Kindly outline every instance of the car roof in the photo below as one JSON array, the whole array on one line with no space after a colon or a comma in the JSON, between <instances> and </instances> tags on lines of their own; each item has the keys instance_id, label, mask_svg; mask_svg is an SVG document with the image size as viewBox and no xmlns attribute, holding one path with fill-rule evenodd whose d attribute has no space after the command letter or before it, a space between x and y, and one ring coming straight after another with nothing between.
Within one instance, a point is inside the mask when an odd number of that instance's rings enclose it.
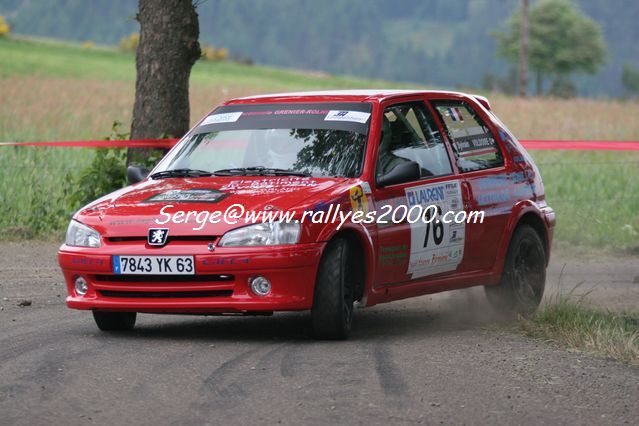
<instances>
[{"instance_id":1,"label":"car roof","mask_svg":"<svg viewBox=\"0 0 639 426\"><path fill-rule=\"evenodd\" d=\"M421 90L379 89L367 89L363 90L343 90L309 91L266 94L232 99L225 103L228 105L233 104L241 104L254 103L258 104L269 103L319 102L380 102L388 98L406 95L418 95L437 94L457 96L471 96L476 98L480 98L475 95L469 95L464 93L451 91Z\"/></svg>"}]
</instances>

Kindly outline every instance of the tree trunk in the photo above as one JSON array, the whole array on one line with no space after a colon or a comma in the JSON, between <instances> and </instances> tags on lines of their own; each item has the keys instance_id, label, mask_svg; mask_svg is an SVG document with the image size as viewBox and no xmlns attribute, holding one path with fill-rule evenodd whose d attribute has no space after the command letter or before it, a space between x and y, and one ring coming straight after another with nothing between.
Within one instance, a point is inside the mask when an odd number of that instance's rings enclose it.
<instances>
[{"instance_id":1,"label":"tree trunk","mask_svg":"<svg viewBox=\"0 0 639 426\"><path fill-rule=\"evenodd\" d=\"M520 45L519 68L519 97L526 97L528 80L528 50L529 4L529 0L522 0L522 19L521 24Z\"/></svg>"},{"instance_id":2,"label":"tree trunk","mask_svg":"<svg viewBox=\"0 0 639 426\"><path fill-rule=\"evenodd\" d=\"M536 96L541 96L543 93L543 74L541 70L537 70L536 73Z\"/></svg>"},{"instance_id":3,"label":"tree trunk","mask_svg":"<svg viewBox=\"0 0 639 426\"><path fill-rule=\"evenodd\" d=\"M190 115L189 106L189 75L192 67L201 54L198 38L199 34L198 16L191 0L139 0L139 11L137 17L140 24L140 39L136 54L136 90L130 139L181 137L188 131ZM128 164L139 159L148 158L150 149L129 148L127 158Z\"/></svg>"}]
</instances>

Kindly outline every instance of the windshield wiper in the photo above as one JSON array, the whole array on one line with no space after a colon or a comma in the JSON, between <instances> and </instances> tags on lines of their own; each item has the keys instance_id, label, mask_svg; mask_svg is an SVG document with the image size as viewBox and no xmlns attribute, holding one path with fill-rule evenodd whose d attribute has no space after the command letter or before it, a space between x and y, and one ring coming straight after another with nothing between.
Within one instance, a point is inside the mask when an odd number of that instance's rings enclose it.
<instances>
[{"instance_id":1,"label":"windshield wiper","mask_svg":"<svg viewBox=\"0 0 639 426\"><path fill-rule=\"evenodd\" d=\"M174 169L157 172L149 176L153 179L158 179L176 177L203 177L212 176L213 173L206 171L202 170L183 168L178 169Z\"/></svg>"},{"instance_id":2,"label":"windshield wiper","mask_svg":"<svg viewBox=\"0 0 639 426\"><path fill-rule=\"evenodd\" d=\"M225 169L221 169L213 172L214 175L219 176L253 175L262 176L270 175L279 176L290 176L311 177L310 173L276 168L269 168L261 166L256 166L254 167L233 168Z\"/></svg>"}]
</instances>

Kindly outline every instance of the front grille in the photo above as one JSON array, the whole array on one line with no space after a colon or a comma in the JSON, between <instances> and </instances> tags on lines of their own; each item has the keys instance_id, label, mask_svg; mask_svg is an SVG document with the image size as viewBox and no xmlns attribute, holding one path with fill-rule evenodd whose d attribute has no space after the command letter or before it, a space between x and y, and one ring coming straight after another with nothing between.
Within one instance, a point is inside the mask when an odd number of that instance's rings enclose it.
<instances>
[{"instance_id":1,"label":"front grille","mask_svg":"<svg viewBox=\"0 0 639 426\"><path fill-rule=\"evenodd\" d=\"M98 290L98 291L103 297L122 298L197 298L220 297L228 297L232 295L233 291L231 290L221 290L199 291L169 292L151 292L129 291Z\"/></svg>"},{"instance_id":2,"label":"front grille","mask_svg":"<svg viewBox=\"0 0 639 426\"><path fill-rule=\"evenodd\" d=\"M222 274L212 274L208 275L94 275L93 277L96 282L128 282L132 283L151 282L179 282L183 283L202 282L230 282L235 280L234 275Z\"/></svg>"},{"instance_id":3,"label":"front grille","mask_svg":"<svg viewBox=\"0 0 639 426\"><path fill-rule=\"evenodd\" d=\"M187 236L173 236L169 235L167 238L167 245L169 242L190 241L214 242L218 237L212 236L201 235ZM110 242L133 242L137 241L146 242L147 240L147 236L123 236L121 237L107 237L106 240Z\"/></svg>"}]
</instances>

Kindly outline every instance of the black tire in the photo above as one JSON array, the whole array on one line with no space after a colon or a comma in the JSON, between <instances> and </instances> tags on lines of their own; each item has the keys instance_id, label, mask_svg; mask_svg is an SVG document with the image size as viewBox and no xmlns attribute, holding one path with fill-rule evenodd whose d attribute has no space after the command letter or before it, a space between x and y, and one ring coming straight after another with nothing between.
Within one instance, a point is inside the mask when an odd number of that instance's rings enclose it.
<instances>
[{"instance_id":1,"label":"black tire","mask_svg":"<svg viewBox=\"0 0 639 426\"><path fill-rule=\"evenodd\" d=\"M354 266L349 260L349 244L344 238L337 238L329 243L325 250L321 260L315 285L313 306L311 312L312 327L315 337L322 339L339 340L346 339L350 332L352 324L354 297L354 284L352 279L354 275Z\"/></svg>"},{"instance_id":2,"label":"black tire","mask_svg":"<svg viewBox=\"0 0 639 426\"><path fill-rule=\"evenodd\" d=\"M99 329L103 331L128 331L134 328L136 322L137 312L111 312L93 311L93 317Z\"/></svg>"},{"instance_id":3,"label":"black tire","mask_svg":"<svg viewBox=\"0 0 639 426\"><path fill-rule=\"evenodd\" d=\"M518 315L528 316L535 312L541 301L545 287L546 273L546 257L543 243L538 233L531 227L527 225L517 227L511 239L506 257L501 279L499 285L484 287L489 302L497 312L509 315Z\"/></svg>"}]
</instances>

